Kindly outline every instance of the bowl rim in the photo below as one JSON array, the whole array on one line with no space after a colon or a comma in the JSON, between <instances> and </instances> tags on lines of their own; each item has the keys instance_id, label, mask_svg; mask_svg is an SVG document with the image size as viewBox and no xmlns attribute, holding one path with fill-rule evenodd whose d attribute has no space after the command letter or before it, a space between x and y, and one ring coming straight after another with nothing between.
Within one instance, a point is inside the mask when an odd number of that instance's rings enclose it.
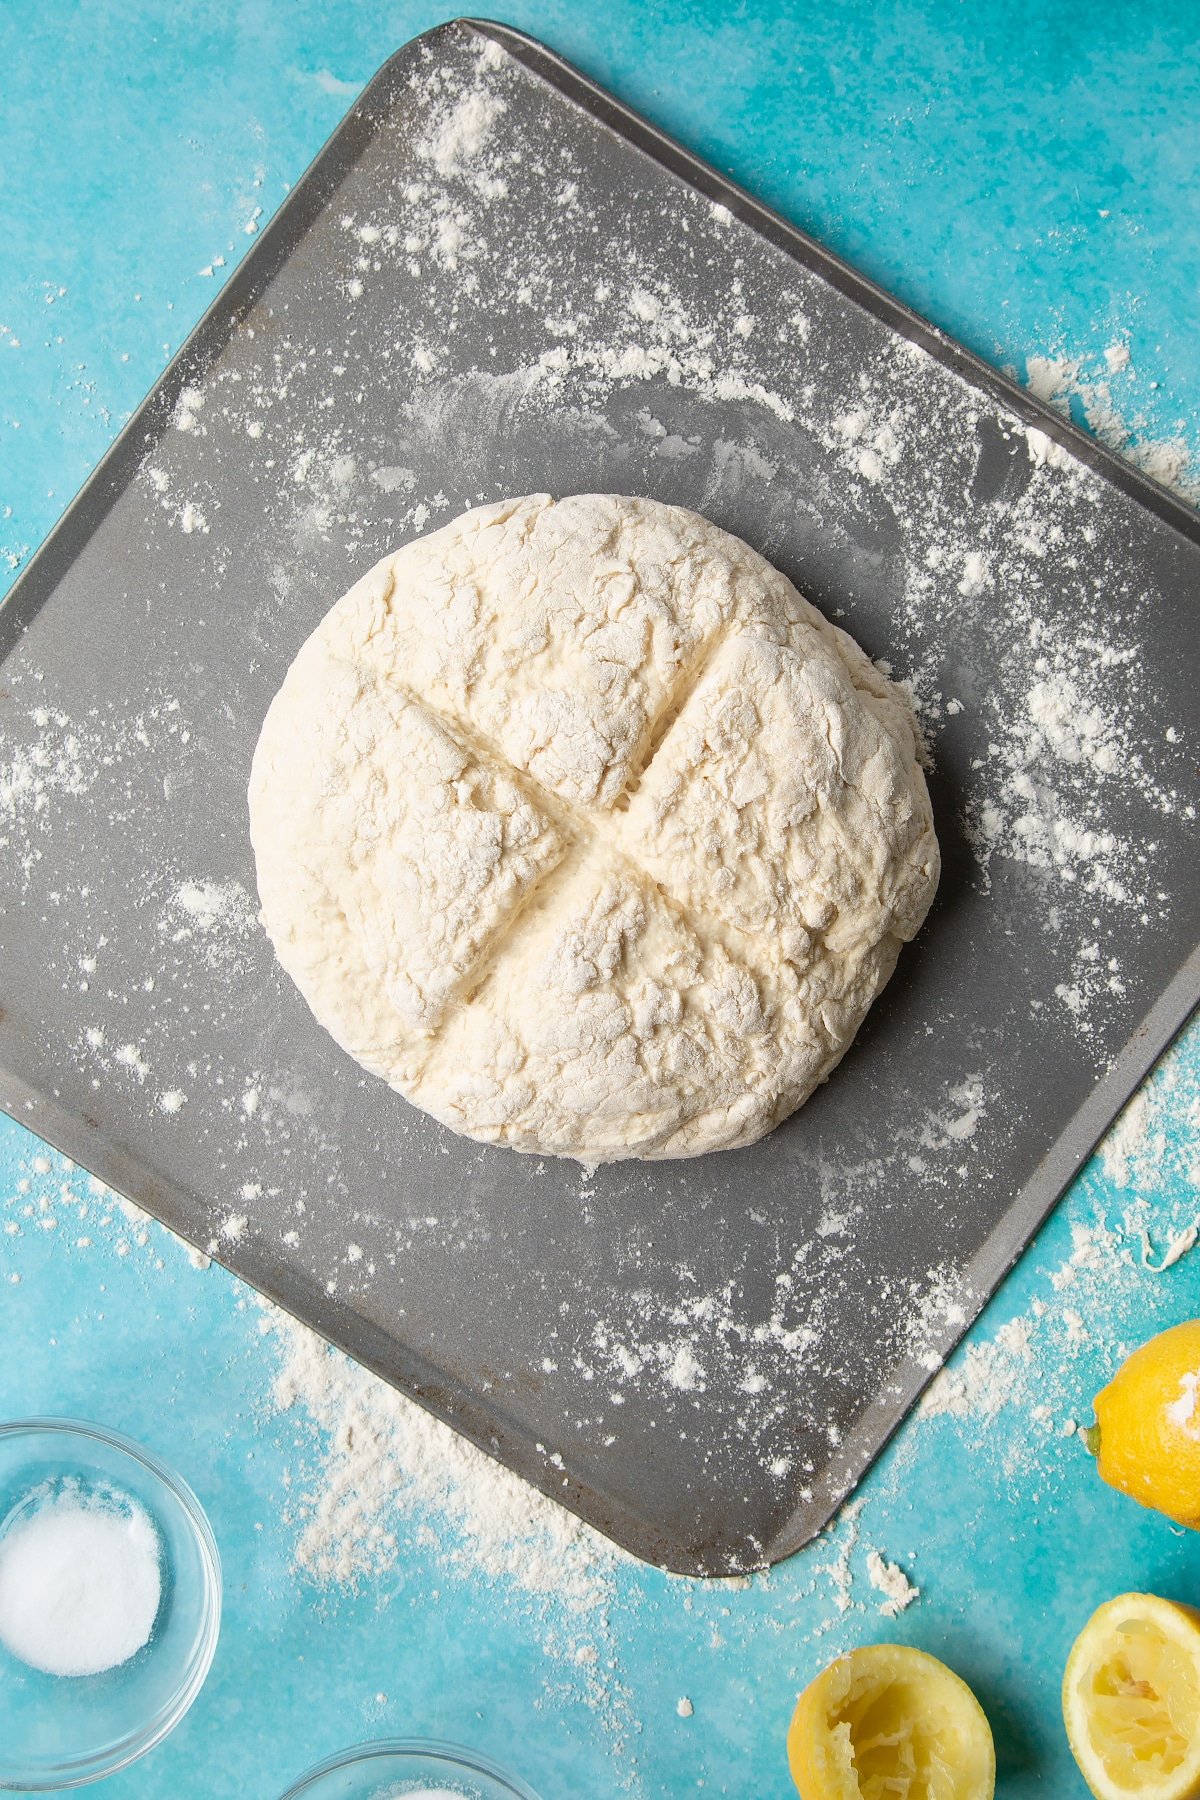
<instances>
[{"instance_id":1,"label":"bowl rim","mask_svg":"<svg viewBox=\"0 0 1200 1800\"><path fill-rule=\"evenodd\" d=\"M327 1758L307 1771L281 1795L280 1800L298 1800L319 1780L341 1769L387 1757L411 1758L443 1763L450 1774L456 1771L485 1775L501 1784L515 1800L539 1800L533 1789L518 1777L506 1771L483 1753L447 1740L415 1738L371 1740L352 1746Z\"/></svg>"},{"instance_id":2,"label":"bowl rim","mask_svg":"<svg viewBox=\"0 0 1200 1800\"><path fill-rule=\"evenodd\" d=\"M27 1792L46 1792L76 1787L120 1772L158 1745L184 1717L198 1695L211 1668L219 1636L222 1608L222 1574L219 1552L209 1519L190 1485L164 1460L121 1431L71 1417L47 1415L0 1421L0 1443L25 1435L50 1434L102 1444L141 1465L179 1503L199 1552L203 1579L201 1631L178 1686L153 1716L103 1751L65 1756L57 1765L34 1768L9 1763L0 1749L0 1789L13 1788Z\"/></svg>"}]
</instances>

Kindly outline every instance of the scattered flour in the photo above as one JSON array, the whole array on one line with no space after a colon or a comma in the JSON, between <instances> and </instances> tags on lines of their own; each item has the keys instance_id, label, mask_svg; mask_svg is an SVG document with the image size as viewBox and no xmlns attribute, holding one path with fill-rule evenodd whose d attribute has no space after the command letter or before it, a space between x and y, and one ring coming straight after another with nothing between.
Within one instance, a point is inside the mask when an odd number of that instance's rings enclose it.
<instances>
[{"instance_id":1,"label":"scattered flour","mask_svg":"<svg viewBox=\"0 0 1200 1800\"><path fill-rule=\"evenodd\" d=\"M1029 457L1036 467L1047 467L1067 469L1072 465L1070 452L1036 427L1028 426L1025 431L1025 435Z\"/></svg>"},{"instance_id":2,"label":"scattered flour","mask_svg":"<svg viewBox=\"0 0 1200 1800\"><path fill-rule=\"evenodd\" d=\"M281 1519L295 1532L295 1566L322 1588L356 1587L377 1581L401 1564L409 1541L430 1547L452 1575L537 1607L552 1663L573 1669L607 1728L627 1704L595 1643L623 1589L616 1580L625 1559L612 1546L288 1317L261 1301L260 1340L268 1348L268 1401L274 1419L297 1424ZM1096 1384L1089 1370L1098 1350L1117 1360L1127 1349L1112 1332L1113 1307L1143 1309L1168 1288L1142 1271L1135 1247L1146 1204L1135 1199L1121 1223L1076 1218L1066 1261L1042 1273L1024 1310L964 1349L931 1389L924 1405L897 1442L897 1456L871 1506L885 1499L930 1429L961 1431L964 1455L985 1459L1026 1490L1033 1468L1044 1486L1055 1482L1054 1444L1074 1459L1076 1425ZM848 1503L794 1570L817 1605L804 1642L858 1628L859 1616L909 1605L918 1591L901 1566L861 1542L868 1516L877 1545L884 1521L861 1495ZM152 1260L171 1236L157 1227L150 1241L145 1214L57 1156L38 1154L8 1201L7 1258L16 1253L22 1231L56 1211L88 1221L87 1236L59 1234L72 1255L88 1254L103 1237L120 1252L122 1227ZM1162 1106L1154 1085L1166 1079L1175 1105L1189 1093L1175 1052L1151 1083L1150 1109ZM745 1583L670 1584L689 1611L692 1592L710 1595ZM1178 1402L1182 1413L1192 1402L1185 1383ZM790 1600L773 1630L792 1617ZM1126 1155L1139 1154L1125 1129Z\"/></svg>"},{"instance_id":3,"label":"scattered flour","mask_svg":"<svg viewBox=\"0 0 1200 1800\"><path fill-rule=\"evenodd\" d=\"M833 1538L838 1543L833 1562L818 1565L820 1573L828 1575L837 1612L845 1615L853 1606L853 1581L852 1564L861 1529L861 1516L866 1502L860 1497L845 1503L824 1534Z\"/></svg>"},{"instance_id":4,"label":"scattered flour","mask_svg":"<svg viewBox=\"0 0 1200 1800\"><path fill-rule=\"evenodd\" d=\"M1167 1417L1193 1441L1200 1442L1200 1370L1186 1372L1179 1378L1179 1397L1167 1407Z\"/></svg>"},{"instance_id":5,"label":"scattered flour","mask_svg":"<svg viewBox=\"0 0 1200 1800\"><path fill-rule=\"evenodd\" d=\"M161 907L156 922L164 950L183 961L167 961L168 970L187 969L198 965L196 977L211 986L215 976L235 977L256 954L258 939L258 903L241 883L191 879L177 884Z\"/></svg>"},{"instance_id":6,"label":"scattered flour","mask_svg":"<svg viewBox=\"0 0 1200 1800\"><path fill-rule=\"evenodd\" d=\"M87 715L75 719L40 700L42 674L34 669L29 683L33 691L24 722L23 743L8 734L0 745L0 850L18 873L22 892L28 892L43 856L43 841L72 802L87 800L103 781L129 776L143 767L147 756L166 765L173 750L188 743L190 735L177 698L159 698L132 715L126 703L88 709Z\"/></svg>"},{"instance_id":7,"label":"scattered flour","mask_svg":"<svg viewBox=\"0 0 1200 1800\"><path fill-rule=\"evenodd\" d=\"M257 917L256 908L243 887L235 881L222 885L209 881L186 881L176 888L172 904L203 932L230 926L235 929L248 930L254 927Z\"/></svg>"},{"instance_id":8,"label":"scattered flour","mask_svg":"<svg viewBox=\"0 0 1200 1800\"><path fill-rule=\"evenodd\" d=\"M939 1140L965 1145L976 1136L977 1130L987 1117L988 1103L982 1074L971 1074L947 1089L948 1106L945 1112L932 1116L921 1132L921 1143L928 1148L934 1148Z\"/></svg>"},{"instance_id":9,"label":"scattered flour","mask_svg":"<svg viewBox=\"0 0 1200 1800\"><path fill-rule=\"evenodd\" d=\"M969 1341L954 1366L946 1368L932 1381L921 1402L920 1411L925 1418L947 1413L987 1425L1015 1397L1017 1376L1033 1364L1032 1321L1018 1317L1001 1326L992 1340Z\"/></svg>"},{"instance_id":10,"label":"scattered flour","mask_svg":"<svg viewBox=\"0 0 1200 1800\"><path fill-rule=\"evenodd\" d=\"M478 158L487 143L496 122L506 109L506 104L497 94L477 89L464 96L439 118L433 131L419 142L419 153L432 163L438 174L444 177L455 177ZM376 229L369 241L378 241L379 233Z\"/></svg>"},{"instance_id":11,"label":"scattered flour","mask_svg":"<svg viewBox=\"0 0 1200 1800\"><path fill-rule=\"evenodd\" d=\"M1200 1222L1189 1225L1170 1238L1157 1263L1153 1260L1153 1252L1149 1232L1144 1230L1141 1234L1141 1262L1143 1267L1157 1274L1165 1273L1193 1249L1200 1237Z\"/></svg>"},{"instance_id":12,"label":"scattered flour","mask_svg":"<svg viewBox=\"0 0 1200 1800\"><path fill-rule=\"evenodd\" d=\"M301 1413L324 1444L317 1478L295 1504L297 1564L318 1581L352 1585L393 1568L402 1554L405 1532L415 1531L460 1574L476 1574L584 1614L601 1609L612 1599L612 1573L621 1556L608 1542L411 1401L264 1301L261 1330L281 1359L271 1396L278 1411Z\"/></svg>"},{"instance_id":13,"label":"scattered flour","mask_svg":"<svg viewBox=\"0 0 1200 1800\"><path fill-rule=\"evenodd\" d=\"M1091 821L1111 813L1104 800L1122 784L1138 789L1160 813L1192 812L1191 804L1175 791L1162 791L1145 770L1132 726L1116 695L1137 686L1131 657L1084 638L1071 648L1053 641L1051 629L1035 618L1028 627L1030 677L1021 709L1006 720L997 718L988 760L994 775L970 815L971 833L985 871L993 855L1003 855L1049 873L1065 888L1134 912L1148 922L1150 859L1145 849L1111 828L1096 828Z\"/></svg>"},{"instance_id":14,"label":"scattered flour","mask_svg":"<svg viewBox=\"0 0 1200 1800\"><path fill-rule=\"evenodd\" d=\"M1070 417L1077 408L1082 420L1108 447L1129 460L1153 478L1195 504L1200 503L1200 470L1186 438L1181 434L1168 439L1149 438L1146 418L1135 411L1132 417L1114 402L1112 378L1124 375L1130 400L1136 405L1137 388L1130 379L1134 373L1129 345L1121 343L1108 345L1097 355L1028 356L1026 360L1026 381L1032 392Z\"/></svg>"},{"instance_id":15,"label":"scattered flour","mask_svg":"<svg viewBox=\"0 0 1200 1800\"><path fill-rule=\"evenodd\" d=\"M1098 1383L1087 1374L1099 1353L1113 1370L1127 1352L1109 1323L1117 1309L1136 1303L1142 1319L1165 1307L1169 1323L1178 1315L1170 1271L1193 1248L1200 1234L1195 1223L1182 1224L1180 1215L1196 1209L1191 1163L1195 1139L1178 1125L1194 1113L1197 1075L1182 1046L1175 1047L1133 1100L1099 1151L1098 1166L1113 1186L1128 1193L1135 1168L1150 1178L1116 1222L1098 1210L1090 1221L1074 1219L1070 1256L1048 1274L1047 1287L989 1336L974 1334L930 1384L918 1408L919 1419L951 1418L960 1422L973 1444L998 1460L1006 1475L1015 1476L1038 1456L1038 1441L1055 1433L1069 1440ZM1147 1257L1151 1227L1165 1239L1168 1248L1156 1263ZM1161 1299L1147 1291L1146 1272L1165 1276ZM1025 1434L1009 1422L1015 1412L1029 1423ZM1169 1106L1176 1129L1170 1134L1162 1129ZM1147 1143L1159 1141L1158 1158L1147 1157Z\"/></svg>"},{"instance_id":16,"label":"scattered flour","mask_svg":"<svg viewBox=\"0 0 1200 1800\"><path fill-rule=\"evenodd\" d=\"M121 1046L114 1052L113 1061L134 1074L140 1084L150 1072L137 1046L131 1042Z\"/></svg>"},{"instance_id":17,"label":"scattered flour","mask_svg":"<svg viewBox=\"0 0 1200 1800\"><path fill-rule=\"evenodd\" d=\"M1148 1199L1200 1191L1200 1075L1180 1046L1170 1050L1146 1083L1132 1098L1104 1140L1100 1152L1104 1175L1115 1187Z\"/></svg>"},{"instance_id":18,"label":"scattered flour","mask_svg":"<svg viewBox=\"0 0 1200 1800\"><path fill-rule=\"evenodd\" d=\"M919 1597L920 1589L911 1583L900 1566L887 1560L877 1550L869 1550L866 1561L867 1571L871 1586L884 1597L877 1610L885 1617L895 1618Z\"/></svg>"},{"instance_id":19,"label":"scattered flour","mask_svg":"<svg viewBox=\"0 0 1200 1800\"><path fill-rule=\"evenodd\" d=\"M1175 1046L1166 1056L1121 1114L1100 1147L1100 1161L1105 1178L1119 1190L1136 1197L1126 1213L1126 1227L1138 1236L1141 1266L1155 1274L1164 1274L1191 1253L1200 1239L1200 1217L1197 1213L1196 1196L1200 1183L1200 1074L1182 1046Z\"/></svg>"}]
</instances>

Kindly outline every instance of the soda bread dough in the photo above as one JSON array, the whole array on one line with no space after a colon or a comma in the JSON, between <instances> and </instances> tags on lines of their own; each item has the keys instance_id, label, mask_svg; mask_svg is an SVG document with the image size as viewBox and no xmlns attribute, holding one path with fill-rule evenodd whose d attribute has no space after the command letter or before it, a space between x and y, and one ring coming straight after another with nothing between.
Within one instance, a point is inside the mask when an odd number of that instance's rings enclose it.
<instances>
[{"instance_id":1,"label":"soda bread dough","mask_svg":"<svg viewBox=\"0 0 1200 1800\"><path fill-rule=\"evenodd\" d=\"M456 1131L525 1151L599 1159L685 1156L752 1143L796 1109L837 1063L931 904L940 856L909 705L846 634L821 617L758 553L693 512L636 497L535 495L478 508L382 560L332 608L298 654L268 712L254 758L248 801L264 923L282 963L323 1025L357 1061Z\"/></svg>"}]
</instances>

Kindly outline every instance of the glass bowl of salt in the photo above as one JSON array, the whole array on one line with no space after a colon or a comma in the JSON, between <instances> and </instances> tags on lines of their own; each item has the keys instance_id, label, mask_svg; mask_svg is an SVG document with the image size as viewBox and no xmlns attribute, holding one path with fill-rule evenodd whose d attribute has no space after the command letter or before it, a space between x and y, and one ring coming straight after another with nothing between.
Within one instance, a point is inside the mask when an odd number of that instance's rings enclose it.
<instances>
[{"instance_id":1,"label":"glass bowl of salt","mask_svg":"<svg viewBox=\"0 0 1200 1800\"><path fill-rule=\"evenodd\" d=\"M446 1742L413 1739L382 1741L349 1749L319 1764L288 1789L282 1800L539 1800L531 1788L478 1753Z\"/></svg>"},{"instance_id":2,"label":"glass bowl of salt","mask_svg":"<svg viewBox=\"0 0 1200 1800\"><path fill-rule=\"evenodd\" d=\"M117 1433L72 1420L37 1419L0 1424L0 1788L58 1792L124 1769L165 1737L183 1716L201 1688L214 1654L220 1619L220 1564L211 1528L191 1489L156 1457Z\"/></svg>"}]
</instances>

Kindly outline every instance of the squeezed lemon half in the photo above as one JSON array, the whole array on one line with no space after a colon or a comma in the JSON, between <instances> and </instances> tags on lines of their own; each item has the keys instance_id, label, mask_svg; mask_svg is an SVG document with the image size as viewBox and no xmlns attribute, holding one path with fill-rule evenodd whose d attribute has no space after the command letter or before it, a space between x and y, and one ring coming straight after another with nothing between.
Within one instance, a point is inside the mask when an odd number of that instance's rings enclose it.
<instances>
[{"instance_id":1,"label":"squeezed lemon half","mask_svg":"<svg viewBox=\"0 0 1200 1800\"><path fill-rule=\"evenodd\" d=\"M939 1660L915 1648L886 1644L859 1647L830 1664L800 1695L788 1735L789 1767L802 1800L992 1800L995 1782L994 1746L986 1717L970 1688Z\"/></svg>"},{"instance_id":2,"label":"squeezed lemon half","mask_svg":"<svg viewBox=\"0 0 1200 1800\"><path fill-rule=\"evenodd\" d=\"M1116 1597L1099 1608L1078 1636L1067 1661L1063 1686L1064 1719L1071 1748L1088 1785L1100 1800L1200 1800L1200 1613L1151 1595L1132 1593Z\"/></svg>"}]
</instances>

